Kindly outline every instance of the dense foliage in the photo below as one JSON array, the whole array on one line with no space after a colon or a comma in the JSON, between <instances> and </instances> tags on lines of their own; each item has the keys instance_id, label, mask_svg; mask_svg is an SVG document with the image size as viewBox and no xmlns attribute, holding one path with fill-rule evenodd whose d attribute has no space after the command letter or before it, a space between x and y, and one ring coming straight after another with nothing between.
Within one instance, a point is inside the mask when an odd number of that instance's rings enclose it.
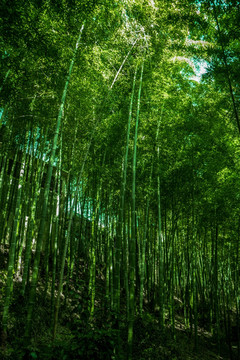
<instances>
[{"instance_id":1,"label":"dense foliage","mask_svg":"<svg viewBox=\"0 0 240 360\"><path fill-rule=\"evenodd\" d=\"M179 322L186 333L193 336L196 354L201 342L201 330L207 332L216 346L215 352L223 357L226 345L231 360L240 356L239 287L240 266L239 157L240 138L239 105L239 59L240 49L239 34L240 6L238 1L139 0L103 1L56 0L10 1L2 0L0 7L0 71L0 174L1 314L1 356L5 359L37 358L42 359L117 359L152 358L181 359L183 355L174 347L180 337ZM150 330L158 334L160 343L168 344L169 354L155 347L156 339L152 334L153 346L145 348L140 328L145 330L145 339L151 340ZM139 355L138 342L143 350Z\"/></svg>"}]
</instances>

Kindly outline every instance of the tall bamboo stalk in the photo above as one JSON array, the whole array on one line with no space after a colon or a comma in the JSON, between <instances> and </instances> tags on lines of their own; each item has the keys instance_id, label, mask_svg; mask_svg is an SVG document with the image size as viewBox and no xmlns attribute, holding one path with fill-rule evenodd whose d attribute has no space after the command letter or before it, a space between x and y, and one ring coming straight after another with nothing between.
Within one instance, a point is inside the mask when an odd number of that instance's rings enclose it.
<instances>
[{"instance_id":1,"label":"tall bamboo stalk","mask_svg":"<svg viewBox=\"0 0 240 360\"><path fill-rule=\"evenodd\" d=\"M135 200L136 192L136 164L137 148L138 126L139 120L140 104L142 84L143 71L144 67L144 61L142 64L141 71L139 87L137 108L135 128L134 145L133 155L132 190L132 213L131 215L132 219L131 230L131 235L129 247L129 277L130 281L129 294L129 312L128 335L128 359L130 360L132 359L133 337L133 330L135 311L135 280L136 248L136 198Z\"/></svg>"},{"instance_id":2,"label":"tall bamboo stalk","mask_svg":"<svg viewBox=\"0 0 240 360\"><path fill-rule=\"evenodd\" d=\"M156 137L157 151L157 187L158 209L158 238L159 264L159 316L160 320L159 322L161 331L163 331L164 325L164 270L163 266L164 262L164 257L163 240L162 233L161 210L161 197L160 170L160 150L158 142L159 132L160 122L162 119L164 107L164 103L162 106L160 118L158 122L157 129Z\"/></svg>"},{"instance_id":3,"label":"tall bamboo stalk","mask_svg":"<svg viewBox=\"0 0 240 360\"><path fill-rule=\"evenodd\" d=\"M120 198L120 206L117 225L116 242L116 253L115 255L116 259L116 263L114 277L115 299L115 310L119 313L120 305L120 269L121 251L123 243L122 244L123 236L123 221L124 217L125 195L126 182L127 172L128 154L129 150L129 142L131 123L132 115L132 111L134 96L135 85L137 72L137 66L136 68L133 80L132 90L129 109L129 114L127 128L126 144L122 170L122 178ZM125 270L127 269L126 262L125 263ZM128 288L126 294L128 297ZM125 260L127 258L124 256ZM124 272L127 273L127 271Z\"/></svg>"}]
</instances>

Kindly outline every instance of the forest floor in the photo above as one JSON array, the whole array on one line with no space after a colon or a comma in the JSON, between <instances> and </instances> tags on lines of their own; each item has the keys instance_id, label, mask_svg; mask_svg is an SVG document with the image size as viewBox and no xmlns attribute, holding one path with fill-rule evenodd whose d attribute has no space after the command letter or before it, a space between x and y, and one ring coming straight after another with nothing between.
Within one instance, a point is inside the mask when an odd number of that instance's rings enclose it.
<instances>
[{"instance_id":1,"label":"forest floor","mask_svg":"<svg viewBox=\"0 0 240 360\"><path fill-rule=\"evenodd\" d=\"M123 309L122 320L118 330L113 312L107 310L103 279L99 278L96 284L96 294L102 294L102 298L97 298L94 318L89 321L87 286L86 275L82 274L81 280L69 281L69 287L64 289L68 295L67 299L63 297L61 306L56 339L52 342L51 317L50 311L51 305L49 289L45 289L42 276L38 289L31 337L31 341L26 345L23 340L23 334L27 310L27 305L20 293L21 285L20 278L16 277L10 310L9 319L8 338L2 345L0 349L0 360L7 360L36 359L43 360L66 360L70 359L99 360L127 359L127 329ZM236 344L231 344L232 354L229 356L229 347L223 339L220 345L220 354L218 354L216 342L210 332L203 328L198 327L198 349L195 348L194 334L185 328L184 319L181 313L176 312L174 333L167 319L164 334L160 332L157 313L146 307L142 317L136 316L134 331L133 360L228 360L226 359L237 360L237 349ZM4 282L6 278L6 271L2 266L4 262L0 261L0 294L4 295ZM3 295L0 299L0 307L1 313L3 308ZM114 355L117 351L119 356Z\"/></svg>"}]
</instances>

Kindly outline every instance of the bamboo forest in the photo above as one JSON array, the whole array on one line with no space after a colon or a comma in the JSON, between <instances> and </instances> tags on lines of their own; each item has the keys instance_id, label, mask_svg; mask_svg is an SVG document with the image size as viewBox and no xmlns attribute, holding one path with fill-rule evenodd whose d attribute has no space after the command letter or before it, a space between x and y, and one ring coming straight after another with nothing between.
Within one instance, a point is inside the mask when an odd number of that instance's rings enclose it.
<instances>
[{"instance_id":1,"label":"bamboo forest","mask_svg":"<svg viewBox=\"0 0 240 360\"><path fill-rule=\"evenodd\" d=\"M240 360L240 65L240 0L1 0L0 5L0 314L0 360L34 359L45 360L91 359L118 360Z\"/></svg>"}]
</instances>

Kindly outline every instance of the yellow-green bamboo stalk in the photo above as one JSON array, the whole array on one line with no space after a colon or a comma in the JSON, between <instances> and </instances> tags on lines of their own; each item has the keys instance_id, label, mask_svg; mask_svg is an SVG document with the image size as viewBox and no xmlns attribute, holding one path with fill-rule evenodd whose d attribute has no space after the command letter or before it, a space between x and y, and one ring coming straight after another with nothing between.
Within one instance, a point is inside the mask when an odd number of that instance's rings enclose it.
<instances>
[{"instance_id":1,"label":"yellow-green bamboo stalk","mask_svg":"<svg viewBox=\"0 0 240 360\"><path fill-rule=\"evenodd\" d=\"M137 71L137 66L136 68L133 81L132 90L129 109L129 113L127 129L126 143L125 152L123 163L122 174L122 179L120 199L120 206L117 225L116 240L115 264L114 278L115 300L114 298L115 308L116 312L118 313L120 309L120 266L121 254L123 234L123 221L124 215L125 193L126 184L127 170L128 157L129 147L129 143L130 131L132 115L132 111L134 95L135 86ZM127 269L127 264L125 260L125 274ZM127 290L127 297L128 295L128 288ZM123 257L126 259L126 256Z\"/></svg>"},{"instance_id":2,"label":"yellow-green bamboo stalk","mask_svg":"<svg viewBox=\"0 0 240 360\"><path fill-rule=\"evenodd\" d=\"M142 63L138 96L137 110L135 128L134 145L133 156L133 160L132 197L132 218L131 235L129 247L130 248L129 253L129 277L130 281L129 294L129 312L128 335L128 359L130 360L132 359L133 337L133 328L135 313L135 279L136 247L136 202L135 198L136 194L136 168L137 146L138 129L140 106L141 92L144 63Z\"/></svg>"}]
</instances>

